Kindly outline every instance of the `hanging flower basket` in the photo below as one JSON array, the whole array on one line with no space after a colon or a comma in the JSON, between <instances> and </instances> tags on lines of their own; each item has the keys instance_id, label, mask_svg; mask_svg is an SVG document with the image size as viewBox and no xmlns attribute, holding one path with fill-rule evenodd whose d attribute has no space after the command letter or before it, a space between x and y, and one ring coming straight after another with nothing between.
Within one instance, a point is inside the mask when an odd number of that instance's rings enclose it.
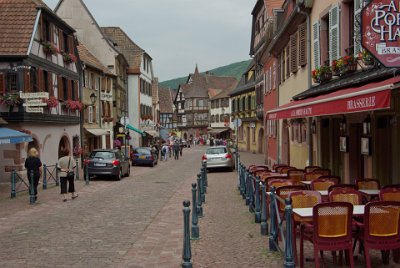
<instances>
[{"instance_id":1,"label":"hanging flower basket","mask_svg":"<svg viewBox=\"0 0 400 268\"><path fill-rule=\"evenodd\" d=\"M4 104L10 107L18 106L22 104L23 102L23 100L18 96L20 95L14 94L6 94L1 96L0 97L0 103L3 104Z\"/></svg>"},{"instance_id":2,"label":"hanging flower basket","mask_svg":"<svg viewBox=\"0 0 400 268\"><path fill-rule=\"evenodd\" d=\"M51 97L47 99L48 98L44 98L42 101L47 104L47 107L52 108L54 108L58 106L59 102L57 98L53 96L51 96Z\"/></svg>"},{"instance_id":3,"label":"hanging flower basket","mask_svg":"<svg viewBox=\"0 0 400 268\"><path fill-rule=\"evenodd\" d=\"M70 100L66 100L63 104L67 109L73 112L76 111L80 111L78 112L82 111L83 107L83 104L79 101Z\"/></svg>"},{"instance_id":4,"label":"hanging flower basket","mask_svg":"<svg viewBox=\"0 0 400 268\"><path fill-rule=\"evenodd\" d=\"M322 66L312 71L312 76L314 83L323 83L328 81L331 80L332 76L332 71L330 66Z\"/></svg>"},{"instance_id":5,"label":"hanging flower basket","mask_svg":"<svg viewBox=\"0 0 400 268\"><path fill-rule=\"evenodd\" d=\"M65 53L65 51L62 55L63 57L63 61L66 63L70 63L75 62L77 61L77 57L76 59L75 55L69 53Z\"/></svg>"},{"instance_id":6,"label":"hanging flower basket","mask_svg":"<svg viewBox=\"0 0 400 268\"><path fill-rule=\"evenodd\" d=\"M43 42L42 45L44 53L51 55L58 53L59 53L59 49L50 42Z\"/></svg>"}]
</instances>

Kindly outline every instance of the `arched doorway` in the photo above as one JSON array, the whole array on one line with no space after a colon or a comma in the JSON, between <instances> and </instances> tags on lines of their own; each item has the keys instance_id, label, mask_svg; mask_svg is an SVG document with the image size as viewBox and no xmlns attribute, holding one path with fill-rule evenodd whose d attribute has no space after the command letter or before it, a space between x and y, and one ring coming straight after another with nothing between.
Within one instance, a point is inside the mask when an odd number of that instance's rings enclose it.
<instances>
[{"instance_id":1,"label":"arched doorway","mask_svg":"<svg viewBox=\"0 0 400 268\"><path fill-rule=\"evenodd\" d=\"M62 157L63 156L63 152L64 152L66 148L71 151L71 147L70 142L67 136L63 136L60 141L58 149L58 159Z\"/></svg>"},{"instance_id":2,"label":"arched doorway","mask_svg":"<svg viewBox=\"0 0 400 268\"><path fill-rule=\"evenodd\" d=\"M290 165L290 159L289 140L289 129L287 120L283 120L282 129L282 142L281 149L282 147L281 154L281 159L280 163Z\"/></svg>"},{"instance_id":3,"label":"arched doorway","mask_svg":"<svg viewBox=\"0 0 400 268\"><path fill-rule=\"evenodd\" d=\"M264 154L265 143L264 142L264 129L262 128L259 129L258 138L258 153L263 154Z\"/></svg>"}]
</instances>

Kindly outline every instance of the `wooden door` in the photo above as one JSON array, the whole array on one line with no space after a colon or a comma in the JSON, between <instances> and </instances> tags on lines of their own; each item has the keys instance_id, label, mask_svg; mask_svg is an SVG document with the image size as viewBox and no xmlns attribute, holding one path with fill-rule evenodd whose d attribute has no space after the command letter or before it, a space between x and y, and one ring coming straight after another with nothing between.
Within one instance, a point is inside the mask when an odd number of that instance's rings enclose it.
<instances>
[{"instance_id":1,"label":"wooden door","mask_svg":"<svg viewBox=\"0 0 400 268\"><path fill-rule=\"evenodd\" d=\"M375 169L373 173L376 178L380 181L381 185L386 185L392 183L392 168L393 163L392 146L392 127L390 123L390 117L377 117L376 120L375 142L372 141L372 144L376 144L373 149L375 149L371 152L374 157L376 162Z\"/></svg>"},{"instance_id":2,"label":"wooden door","mask_svg":"<svg viewBox=\"0 0 400 268\"><path fill-rule=\"evenodd\" d=\"M350 124L349 129L349 169L350 183L355 183L356 178L364 178L364 158L361 154L361 146L362 128L362 124Z\"/></svg>"}]
</instances>

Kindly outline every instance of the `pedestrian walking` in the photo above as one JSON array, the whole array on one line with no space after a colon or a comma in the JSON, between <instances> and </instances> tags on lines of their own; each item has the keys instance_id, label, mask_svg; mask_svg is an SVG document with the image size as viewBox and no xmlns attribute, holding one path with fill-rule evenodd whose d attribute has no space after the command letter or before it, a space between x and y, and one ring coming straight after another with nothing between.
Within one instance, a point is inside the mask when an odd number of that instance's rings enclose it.
<instances>
[{"instance_id":1,"label":"pedestrian walking","mask_svg":"<svg viewBox=\"0 0 400 268\"><path fill-rule=\"evenodd\" d=\"M180 151L179 152L181 157L182 157L183 147L184 147L183 143L180 143L180 149L179 147Z\"/></svg>"},{"instance_id":2,"label":"pedestrian walking","mask_svg":"<svg viewBox=\"0 0 400 268\"><path fill-rule=\"evenodd\" d=\"M37 189L40 177L41 177L42 171L42 165L41 161L39 157L39 154L36 148L30 148L28 152L28 156L25 161L24 165L27 171L27 175L29 183L29 191L30 195L32 195L31 190L32 184L31 186L32 180L31 175L33 171L33 188L35 199L36 201L37 199Z\"/></svg>"},{"instance_id":3,"label":"pedestrian walking","mask_svg":"<svg viewBox=\"0 0 400 268\"><path fill-rule=\"evenodd\" d=\"M176 141L173 146L174 154L174 156L175 160L179 160L179 156L180 146Z\"/></svg>"},{"instance_id":4,"label":"pedestrian walking","mask_svg":"<svg viewBox=\"0 0 400 268\"><path fill-rule=\"evenodd\" d=\"M74 160L72 156L70 156L70 150L66 147L62 152L63 156L59 159L58 163L60 178L61 189L61 193L63 196L63 201L65 202L67 201L68 193L72 193L71 194L72 199L74 199L79 196L77 195L75 191L74 182L75 173L74 171L76 167L75 161ZM68 190L67 192L67 188L68 186Z\"/></svg>"},{"instance_id":5,"label":"pedestrian walking","mask_svg":"<svg viewBox=\"0 0 400 268\"><path fill-rule=\"evenodd\" d=\"M167 156L169 149L168 145L164 144L161 150L161 152L163 156L164 161L167 161L168 157L167 159Z\"/></svg>"}]
</instances>

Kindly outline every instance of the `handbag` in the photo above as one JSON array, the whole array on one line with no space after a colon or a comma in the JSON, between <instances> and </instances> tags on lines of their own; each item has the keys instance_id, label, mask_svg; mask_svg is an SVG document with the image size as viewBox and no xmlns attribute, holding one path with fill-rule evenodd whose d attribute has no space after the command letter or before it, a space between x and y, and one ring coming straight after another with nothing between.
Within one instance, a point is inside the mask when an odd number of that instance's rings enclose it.
<instances>
[{"instance_id":1,"label":"handbag","mask_svg":"<svg viewBox=\"0 0 400 268\"><path fill-rule=\"evenodd\" d=\"M68 171L67 173L67 177L73 177L74 175L74 171ZM69 157L68 168L69 170L70 167L71 157Z\"/></svg>"}]
</instances>

